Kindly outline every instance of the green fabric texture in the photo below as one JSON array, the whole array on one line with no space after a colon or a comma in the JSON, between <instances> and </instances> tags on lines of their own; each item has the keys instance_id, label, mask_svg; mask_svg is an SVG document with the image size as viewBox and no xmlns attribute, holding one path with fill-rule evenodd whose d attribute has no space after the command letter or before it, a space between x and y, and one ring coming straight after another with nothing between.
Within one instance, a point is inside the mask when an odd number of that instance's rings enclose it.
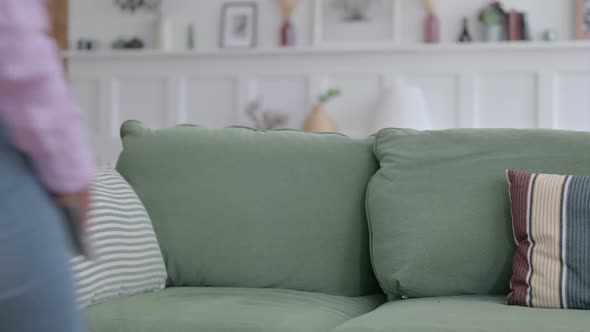
<instances>
[{"instance_id":1,"label":"green fabric texture","mask_svg":"<svg viewBox=\"0 0 590 332\"><path fill-rule=\"evenodd\" d=\"M504 304L505 296L481 296L445 297L403 300L391 302L382 306L373 312L351 320L336 328L333 332L472 332L570 332L584 332L589 330L590 322L590 316L587 311L579 310L565 310L535 309L520 307L508 306Z\"/></svg>"},{"instance_id":2,"label":"green fabric texture","mask_svg":"<svg viewBox=\"0 0 590 332\"><path fill-rule=\"evenodd\" d=\"M161 130L145 129L140 122L128 121L122 127L123 150L116 168L136 191L151 217L164 257L171 286L279 288L346 296L359 296L377 293L379 289L371 267L365 206L364 202L367 185L378 166L372 150L373 140L354 140L338 134L309 134L293 131L259 131L243 128L209 129L191 126L182 126Z\"/></svg>"},{"instance_id":3,"label":"green fabric texture","mask_svg":"<svg viewBox=\"0 0 590 332\"><path fill-rule=\"evenodd\" d=\"M285 290L261 289L195 288L170 288L160 292L136 296L91 307L88 312L91 332L192 332L199 331L216 332L321 332L328 331L352 318L369 312L382 304L385 299L383 295L354 298L341 297Z\"/></svg>"},{"instance_id":4,"label":"green fabric texture","mask_svg":"<svg viewBox=\"0 0 590 332\"><path fill-rule=\"evenodd\" d=\"M370 183L367 195L367 207L370 225L371 251L375 273L382 287L390 299L463 295L499 295L508 293L515 247L512 231L508 186L505 173L506 168L542 173L590 175L590 133L535 130L473 129L420 132L411 130L387 129L377 134L375 151L381 167Z\"/></svg>"}]
</instances>

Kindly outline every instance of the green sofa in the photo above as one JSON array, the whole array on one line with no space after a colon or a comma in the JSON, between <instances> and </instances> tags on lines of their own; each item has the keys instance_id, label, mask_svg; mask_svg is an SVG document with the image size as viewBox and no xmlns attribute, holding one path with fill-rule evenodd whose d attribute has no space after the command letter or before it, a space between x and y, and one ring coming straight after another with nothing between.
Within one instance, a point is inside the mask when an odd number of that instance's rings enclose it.
<instances>
[{"instance_id":1,"label":"green sofa","mask_svg":"<svg viewBox=\"0 0 590 332\"><path fill-rule=\"evenodd\" d=\"M334 332L543 331L588 331L590 313L572 310L547 310L505 306L514 252L505 168L545 172L590 175L590 133L531 130L454 130L421 132L391 128L365 140L355 140L336 134L308 134L292 131L258 131L244 128L208 129L190 125L161 130L152 130L135 121L126 121L121 130L123 149L116 168L137 192L151 217L168 271L167 288L162 291L111 301L87 309L92 332L157 332L236 331Z\"/></svg>"}]
</instances>

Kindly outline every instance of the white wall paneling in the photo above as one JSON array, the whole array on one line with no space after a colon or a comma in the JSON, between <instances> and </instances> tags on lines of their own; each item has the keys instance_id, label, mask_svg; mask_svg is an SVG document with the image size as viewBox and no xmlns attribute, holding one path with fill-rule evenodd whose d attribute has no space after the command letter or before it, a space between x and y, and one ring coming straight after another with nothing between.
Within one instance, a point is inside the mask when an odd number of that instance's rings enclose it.
<instances>
[{"instance_id":1,"label":"white wall paneling","mask_svg":"<svg viewBox=\"0 0 590 332\"><path fill-rule=\"evenodd\" d=\"M458 99L460 95L459 87L459 77L455 74L405 74L404 77L407 82L422 89L428 104L432 108L430 116L435 129L452 128L461 126L460 120Z\"/></svg>"},{"instance_id":2,"label":"white wall paneling","mask_svg":"<svg viewBox=\"0 0 590 332\"><path fill-rule=\"evenodd\" d=\"M555 87L556 105L558 112L555 112L555 123L554 127L564 129L587 130L590 126L590 72L561 72L557 74Z\"/></svg>"},{"instance_id":3,"label":"white wall paneling","mask_svg":"<svg viewBox=\"0 0 590 332\"><path fill-rule=\"evenodd\" d=\"M169 98L165 79L151 78L125 78L114 81L114 87L117 91L113 98L115 107L112 112L114 124L119 124L128 119L141 119L147 126L154 127L166 126L170 123L169 119L174 117L176 113L174 109L170 109L168 102ZM118 127L112 128L113 132L117 132Z\"/></svg>"},{"instance_id":4,"label":"white wall paneling","mask_svg":"<svg viewBox=\"0 0 590 332\"><path fill-rule=\"evenodd\" d=\"M329 76L329 85L339 88L343 93L342 97L334 100L328 107L328 111L335 120L339 130L351 136L358 137L366 136L367 132L375 113L378 102L378 98L383 81L382 76L376 73L356 74L340 74L334 73Z\"/></svg>"},{"instance_id":5,"label":"white wall paneling","mask_svg":"<svg viewBox=\"0 0 590 332\"><path fill-rule=\"evenodd\" d=\"M304 119L321 93L332 87L341 88L343 96L328 105L328 110L334 117L343 133L356 137L368 136L367 129L372 120L381 90L387 82L400 77L422 89L429 104L434 128L476 127L551 128L590 130L590 43L534 44L516 44L494 45L327 48L222 52L174 53L143 52L127 53L68 54L71 78L75 93L86 114L102 162L114 159L120 148L118 135L121 122L131 118L140 120L152 127L165 127L180 123L194 123L214 127L253 124L244 112L248 104L258 98L262 99L264 109L289 114L288 128L301 128Z\"/></svg>"},{"instance_id":6,"label":"white wall paneling","mask_svg":"<svg viewBox=\"0 0 590 332\"><path fill-rule=\"evenodd\" d=\"M554 129L558 127L558 115L559 105L557 105L557 96L558 92L557 79L557 73L550 71L539 71L537 79L537 101L538 111L537 118L539 128L552 128Z\"/></svg>"},{"instance_id":7,"label":"white wall paneling","mask_svg":"<svg viewBox=\"0 0 590 332\"><path fill-rule=\"evenodd\" d=\"M475 109L475 127L490 127L503 128L507 127L518 128L533 128L537 127L537 103L538 99L537 80L535 73L528 73L502 73L482 74L478 77L478 81L476 86L477 102Z\"/></svg>"},{"instance_id":8,"label":"white wall paneling","mask_svg":"<svg viewBox=\"0 0 590 332\"><path fill-rule=\"evenodd\" d=\"M73 92L83 113L83 115L89 131L92 135L97 135L101 132L99 126L101 123L99 107L100 93L99 87L100 87L98 80L90 78L73 78L71 81Z\"/></svg>"},{"instance_id":9,"label":"white wall paneling","mask_svg":"<svg viewBox=\"0 0 590 332\"><path fill-rule=\"evenodd\" d=\"M178 123L193 123L211 127L221 127L233 122L235 118L236 110L237 80L230 77L192 77L182 81L182 88L180 92L182 107Z\"/></svg>"}]
</instances>

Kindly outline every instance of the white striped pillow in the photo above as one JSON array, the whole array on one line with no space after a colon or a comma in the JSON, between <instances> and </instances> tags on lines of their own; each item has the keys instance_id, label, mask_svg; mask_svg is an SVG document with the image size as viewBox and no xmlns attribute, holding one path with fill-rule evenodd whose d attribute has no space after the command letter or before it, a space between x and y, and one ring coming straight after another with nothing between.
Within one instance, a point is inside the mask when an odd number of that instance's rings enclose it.
<instances>
[{"instance_id":1,"label":"white striped pillow","mask_svg":"<svg viewBox=\"0 0 590 332\"><path fill-rule=\"evenodd\" d=\"M86 307L114 299L164 289L167 274L158 242L150 219L143 205L130 185L114 169L103 169L98 172L92 187L92 196L88 227L88 235L96 256L92 262L82 257L73 258L71 262L78 289L79 305Z\"/></svg>"}]
</instances>

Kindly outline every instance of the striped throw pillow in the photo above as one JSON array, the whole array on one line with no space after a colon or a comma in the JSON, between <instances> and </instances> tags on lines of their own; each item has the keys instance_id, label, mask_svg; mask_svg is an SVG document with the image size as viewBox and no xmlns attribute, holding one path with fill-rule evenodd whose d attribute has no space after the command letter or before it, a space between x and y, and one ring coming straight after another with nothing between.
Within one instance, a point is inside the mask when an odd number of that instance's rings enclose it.
<instances>
[{"instance_id":1,"label":"striped throw pillow","mask_svg":"<svg viewBox=\"0 0 590 332\"><path fill-rule=\"evenodd\" d=\"M509 183L514 234L517 247L514 259L514 268L511 283L511 292L507 300L508 304L542 308L590 309L590 176L572 176L537 174L508 170L507 175Z\"/></svg>"},{"instance_id":2,"label":"striped throw pillow","mask_svg":"<svg viewBox=\"0 0 590 332\"><path fill-rule=\"evenodd\" d=\"M78 290L79 303L83 308L117 298L164 289L167 275L162 255L149 217L143 205L129 184L113 169L99 170L91 190L92 196L88 227L88 234L95 256L92 261L81 257L75 257L71 261Z\"/></svg>"}]
</instances>

